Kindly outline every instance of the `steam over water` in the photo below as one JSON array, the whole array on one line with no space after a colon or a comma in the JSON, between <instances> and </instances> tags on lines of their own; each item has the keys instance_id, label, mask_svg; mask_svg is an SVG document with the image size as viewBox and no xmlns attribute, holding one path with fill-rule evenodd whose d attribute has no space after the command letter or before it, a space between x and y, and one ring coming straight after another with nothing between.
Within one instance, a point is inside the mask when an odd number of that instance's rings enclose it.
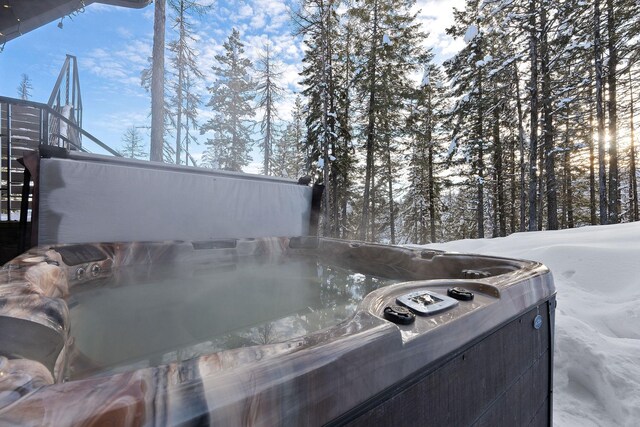
<instances>
[{"instance_id":1,"label":"steam over water","mask_svg":"<svg viewBox=\"0 0 640 427\"><path fill-rule=\"evenodd\" d=\"M170 267L148 266L120 269L111 279L76 288L69 300L71 319L71 334L74 338L73 356L69 371L71 379L168 363L222 350L278 342L297 337L337 324L354 314L359 303L369 292L396 281L369 276L340 268L321 264L311 258L283 258L276 260L263 260L252 258L231 264L174 266Z\"/></svg>"}]
</instances>

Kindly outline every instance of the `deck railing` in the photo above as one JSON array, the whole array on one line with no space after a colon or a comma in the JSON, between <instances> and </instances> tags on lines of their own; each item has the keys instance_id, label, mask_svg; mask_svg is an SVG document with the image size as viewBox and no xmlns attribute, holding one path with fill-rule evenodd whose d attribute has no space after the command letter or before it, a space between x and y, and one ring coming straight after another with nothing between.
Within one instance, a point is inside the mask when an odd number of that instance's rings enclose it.
<instances>
[{"instance_id":1,"label":"deck railing","mask_svg":"<svg viewBox=\"0 0 640 427\"><path fill-rule=\"evenodd\" d=\"M65 61L61 69L49 99L47 105L68 119L72 120L79 128L82 128L82 121L83 107L77 63L77 57L67 54ZM58 119L55 118L49 122L50 129L49 132L51 140L49 144L56 145L60 145L54 139L62 137L73 142L74 146L81 146L81 141L82 135L68 128Z\"/></svg>"},{"instance_id":2,"label":"deck railing","mask_svg":"<svg viewBox=\"0 0 640 427\"><path fill-rule=\"evenodd\" d=\"M16 161L28 152L36 150L40 145L52 145L78 151L88 151L81 143L82 138L89 140L107 152L115 156L121 156L119 153L79 126L76 122L78 115L67 117L50 105L36 102L0 96L0 203L1 221L9 221L18 220L16 212L20 210L20 202L22 198L23 167ZM61 127L67 131L61 132Z\"/></svg>"}]
</instances>

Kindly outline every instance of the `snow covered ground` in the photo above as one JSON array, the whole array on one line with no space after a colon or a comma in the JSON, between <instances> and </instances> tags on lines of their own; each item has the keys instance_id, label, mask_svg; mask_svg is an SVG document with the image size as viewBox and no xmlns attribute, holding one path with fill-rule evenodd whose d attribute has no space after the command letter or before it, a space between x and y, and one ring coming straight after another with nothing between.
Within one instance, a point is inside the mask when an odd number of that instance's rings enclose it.
<instances>
[{"instance_id":1,"label":"snow covered ground","mask_svg":"<svg viewBox=\"0 0 640 427\"><path fill-rule=\"evenodd\" d=\"M562 427L621 426L640 426L640 223L618 225L585 227L571 230L518 233L505 238L454 241L443 244L427 245L431 248L462 252L488 254L541 261L550 268L554 276L558 302L556 321L554 388L554 425Z\"/></svg>"}]
</instances>

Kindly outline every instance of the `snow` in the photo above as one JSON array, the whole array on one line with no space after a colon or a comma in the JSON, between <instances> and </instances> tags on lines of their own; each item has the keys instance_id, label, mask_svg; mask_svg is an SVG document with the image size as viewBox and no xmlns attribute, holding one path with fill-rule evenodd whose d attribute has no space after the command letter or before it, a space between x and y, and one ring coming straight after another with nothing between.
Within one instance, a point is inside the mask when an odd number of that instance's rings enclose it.
<instances>
[{"instance_id":1,"label":"snow","mask_svg":"<svg viewBox=\"0 0 640 427\"><path fill-rule=\"evenodd\" d=\"M18 221L20 217L20 211L16 211L12 210L11 213L11 220L14 221ZM4 213L0 214L0 221L8 221L8 215L7 213ZM31 210L29 209L27 213L27 220L30 221L31 219Z\"/></svg>"},{"instance_id":2,"label":"snow","mask_svg":"<svg viewBox=\"0 0 640 427\"><path fill-rule=\"evenodd\" d=\"M477 36L478 32L478 28L477 26L472 24L467 30L464 36L464 42L468 44L469 43Z\"/></svg>"},{"instance_id":3,"label":"snow","mask_svg":"<svg viewBox=\"0 0 640 427\"><path fill-rule=\"evenodd\" d=\"M558 101L557 104L559 107L563 107L563 106L572 102L575 98L576 97L565 97Z\"/></svg>"},{"instance_id":4,"label":"snow","mask_svg":"<svg viewBox=\"0 0 640 427\"><path fill-rule=\"evenodd\" d=\"M517 233L505 238L465 240L429 245L431 249L488 254L541 261L550 268L554 276L557 294L553 406L554 410L554 425L560 427L619 426L636 426L640 417L640 274L638 274L640 253L640 222L614 225L585 227L571 230Z\"/></svg>"},{"instance_id":5,"label":"snow","mask_svg":"<svg viewBox=\"0 0 640 427\"><path fill-rule=\"evenodd\" d=\"M450 144L448 149L447 156L448 157L450 158L453 154L455 150L457 143L457 138L453 138Z\"/></svg>"},{"instance_id":6,"label":"snow","mask_svg":"<svg viewBox=\"0 0 640 427\"><path fill-rule=\"evenodd\" d=\"M383 37L383 45L392 45L392 43L388 34L384 34Z\"/></svg>"}]
</instances>

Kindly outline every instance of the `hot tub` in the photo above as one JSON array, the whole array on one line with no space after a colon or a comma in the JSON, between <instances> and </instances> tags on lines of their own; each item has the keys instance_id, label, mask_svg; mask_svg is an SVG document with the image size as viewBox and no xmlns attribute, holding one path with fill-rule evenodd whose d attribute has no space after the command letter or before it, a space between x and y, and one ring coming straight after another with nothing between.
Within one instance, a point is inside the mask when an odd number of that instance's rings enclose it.
<instances>
[{"instance_id":1,"label":"hot tub","mask_svg":"<svg viewBox=\"0 0 640 427\"><path fill-rule=\"evenodd\" d=\"M334 424L369 425L551 425L553 342L555 292L551 273L540 263L483 256L447 253L323 238L299 237L39 246L6 264L0 273L0 424L35 425L311 425Z\"/></svg>"}]
</instances>

